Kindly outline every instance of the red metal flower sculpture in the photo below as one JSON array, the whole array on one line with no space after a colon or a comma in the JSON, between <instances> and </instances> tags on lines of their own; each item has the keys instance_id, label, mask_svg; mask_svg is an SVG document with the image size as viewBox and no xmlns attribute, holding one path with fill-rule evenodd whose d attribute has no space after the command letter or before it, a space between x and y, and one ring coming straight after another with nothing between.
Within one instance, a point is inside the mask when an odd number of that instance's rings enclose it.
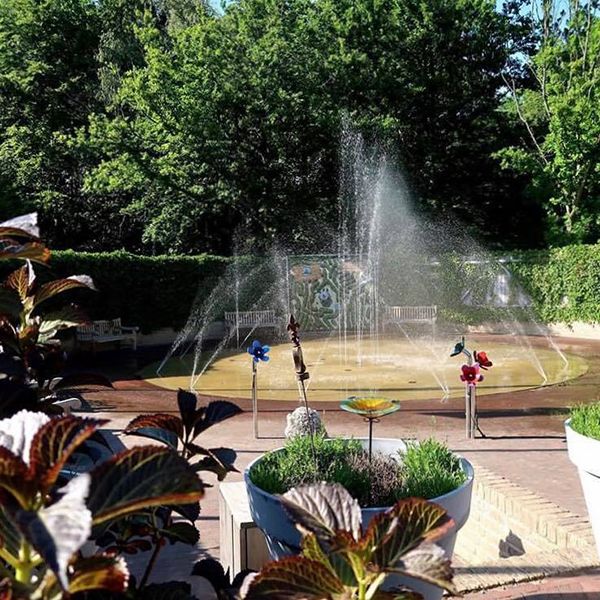
<instances>
[{"instance_id":1,"label":"red metal flower sculpture","mask_svg":"<svg viewBox=\"0 0 600 600\"><path fill-rule=\"evenodd\" d=\"M482 369L486 370L494 365L487 356L486 352L482 351L480 352L474 351L474 358L475 362L479 364Z\"/></svg>"},{"instance_id":2,"label":"red metal flower sculpture","mask_svg":"<svg viewBox=\"0 0 600 600\"><path fill-rule=\"evenodd\" d=\"M461 368L462 372L460 376L461 381L465 382L468 386L475 386L479 382L483 381L483 375L480 374L480 366L477 362L472 365L463 364Z\"/></svg>"}]
</instances>

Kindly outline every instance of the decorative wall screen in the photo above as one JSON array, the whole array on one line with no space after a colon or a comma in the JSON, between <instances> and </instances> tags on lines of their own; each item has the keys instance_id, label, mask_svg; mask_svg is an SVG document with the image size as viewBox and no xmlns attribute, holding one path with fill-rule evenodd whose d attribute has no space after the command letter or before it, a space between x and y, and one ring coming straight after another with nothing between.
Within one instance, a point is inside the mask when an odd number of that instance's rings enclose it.
<instances>
[{"instance_id":1,"label":"decorative wall screen","mask_svg":"<svg viewBox=\"0 0 600 600\"><path fill-rule=\"evenodd\" d=\"M298 255L286 257L286 266L288 274L288 294L289 308L305 331L313 331L339 329L357 330L369 329L374 319L376 310L374 277L370 270L368 260L361 260L356 256L341 257L336 255Z\"/></svg>"}]
</instances>

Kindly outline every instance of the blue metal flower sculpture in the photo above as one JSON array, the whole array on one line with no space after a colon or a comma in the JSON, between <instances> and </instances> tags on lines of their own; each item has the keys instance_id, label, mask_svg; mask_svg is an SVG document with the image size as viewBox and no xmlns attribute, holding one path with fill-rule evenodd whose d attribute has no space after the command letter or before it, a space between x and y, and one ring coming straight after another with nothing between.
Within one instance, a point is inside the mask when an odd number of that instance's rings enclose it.
<instances>
[{"instance_id":1,"label":"blue metal flower sculpture","mask_svg":"<svg viewBox=\"0 0 600 600\"><path fill-rule=\"evenodd\" d=\"M252 356L255 363L261 361L265 362L269 361L269 356L266 356L270 350L270 346L266 345L263 346L260 341L254 340L251 346L247 349L248 353Z\"/></svg>"}]
</instances>

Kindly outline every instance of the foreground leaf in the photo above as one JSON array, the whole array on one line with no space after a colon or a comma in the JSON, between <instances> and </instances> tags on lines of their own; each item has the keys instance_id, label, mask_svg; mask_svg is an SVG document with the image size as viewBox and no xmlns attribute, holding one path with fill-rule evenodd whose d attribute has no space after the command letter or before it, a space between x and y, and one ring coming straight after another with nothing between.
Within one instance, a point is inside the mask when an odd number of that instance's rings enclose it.
<instances>
[{"instance_id":1,"label":"foreground leaf","mask_svg":"<svg viewBox=\"0 0 600 600\"><path fill-rule=\"evenodd\" d=\"M0 238L11 237L22 238L34 240L39 240L38 215L36 211L22 215L20 215L4 221L0 223Z\"/></svg>"},{"instance_id":2,"label":"foreground leaf","mask_svg":"<svg viewBox=\"0 0 600 600\"><path fill-rule=\"evenodd\" d=\"M185 460L170 449L148 446L134 448L120 453L99 466L91 473L92 483L88 504L94 516L94 524L99 524L141 509L164 505L193 503L204 495L204 485Z\"/></svg>"},{"instance_id":3,"label":"foreground leaf","mask_svg":"<svg viewBox=\"0 0 600 600\"><path fill-rule=\"evenodd\" d=\"M444 589L452 594L456 594L456 589L452 583L454 573L450 561L446 556L442 548L432 543L425 543L404 555L391 572L412 577Z\"/></svg>"},{"instance_id":4,"label":"foreground leaf","mask_svg":"<svg viewBox=\"0 0 600 600\"><path fill-rule=\"evenodd\" d=\"M87 591L100 589L116 593L124 593L127 589L129 578L129 573L126 562L123 558L105 554L101 554L86 558L81 558L76 561L73 566L74 573L70 578L68 590L70 594Z\"/></svg>"},{"instance_id":5,"label":"foreground leaf","mask_svg":"<svg viewBox=\"0 0 600 600\"><path fill-rule=\"evenodd\" d=\"M282 504L290 517L301 531L314 533L321 542L329 545L334 539L338 530L350 532L354 540L358 540L361 534L361 512L357 500L351 497L345 488L338 484L317 483L293 488L281 497Z\"/></svg>"},{"instance_id":6,"label":"foreground leaf","mask_svg":"<svg viewBox=\"0 0 600 600\"><path fill-rule=\"evenodd\" d=\"M232 463L236 460L236 453L232 449L224 448L214 448L208 449L202 448L194 444L189 444L185 447L193 451L194 455L203 455L203 458L194 464L194 469L196 472L207 471L215 473L219 481L225 479L226 475L231 472L238 472Z\"/></svg>"},{"instance_id":7,"label":"foreground leaf","mask_svg":"<svg viewBox=\"0 0 600 600\"><path fill-rule=\"evenodd\" d=\"M242 412L240 408L232 402L224 401L214 401L209 403L206 407L198 410L195 419L193 430L193 437L197 436L202 432L216 424L234 416Z\"/></svg>"},{"instance_id":8,"label":"foreground leaf","mask_svg":"<svg viewBox=\"0 0 600 600\"><path fill-rule=\"evenodd\" d=\"M50 421L49 417L42 413L23 410L9 418L0 420L0 447L4 447L15 455L19 457L27 464L29 464L31 444L39 429L44 425Z\"/></svg>"},{"instance_id":9,"label":"foreground leaf","mask_svg":"<svg viewBox=\"0 0 600 600\"><path fill-rule=\"evenodd\" d=\"M34 306L37 306L48 299L59 294L72 289L83 288L94 290L96 290L92 278L86 275L75 275L67 278L55 280L40 286L34 297L33 302Z\"/></svg>"},{"instance_id":10,"label":"foreground leaf","mask_svg":"<svg viewBox=\"0 0 600 600\"><path fill-rule=\"evenodd\" d=\"M374 565L383 570L394 567L404 554L415 548L423 541L433 541L439 539L450 532L454 527L454 522L442 507L426 500L414 498L408 498L400 501L389 510L384 513L378 515L370 522L364 537L364 544L374 549L371 559Z\"/></svg>"},{"instance_id":11,"label":"foreground leaf","mask_svg":"<svg viewBox=\"0 0 600 600\"><path fill-rule=\"evenodd\" d=\"M97 428L108 422L107 420L89 419L84 419L70 415L53 419L40 428L32 441L30 457L30 469L39 482L42 490L49 490L54 484L58 478L61 470L78 447L94 434Z\"/></svg>"},{"instance_id":12,"label":"foreground leaf","mask_svg":"<svg viewBox=\"0 0 600 600\"><path fill-rule=\"evenodd\" d=\"M183 440L183 425L181 420L178 416L162 413L148 415L142 415L132 420L127 426L124 431L126 434L146 437L166 444L175 450L178 448L178 440Z\"/></svg>"},{"instance_id":13,"label":"foreground leaf","mask_svg":"<svg viewBox=\"0 0 600 600\"><path fill-rule=\"evenodd\" d=\"M18 511L16 518L19 528L24 536L33 546L56 576L63 590L68 588L67 567L71 558L83 545L91 534L92 519L90 511L86 507L85 501L89 490L90 480L90 475L86 473L76 477L61 490L64 494L61 499L51 505L36 512Z\"/></svg>"},{"instance_id":14,"label":"foreground leaf","mask_svg":"<svg viewBox=\"0 0 600 600\"><path fill-rule=\"evenodd\" d=\"M5 259L11 259L30 260L39 263L46 263L49 259L51 254L49 249L41 243L35 242L30 242L30 243L6 245L0 249L0 260ZM0 228L0 236L2 236L1 232L3 228Z\"/></svg>"},{"instance_id":15,"label":"foreground leaf","mask_svg":"<svg viewBox=\"0 0 600 600\"><path fill-rule=\"evenodd\" d=\"M301 557L291 557L275 562L268 563L252 581L249 586L244 597L247 600L267 599L272 600L327 600L344 593L344 587L341 581L326 567L319 562L314 561Z\"/></svg>"}]
</instances>

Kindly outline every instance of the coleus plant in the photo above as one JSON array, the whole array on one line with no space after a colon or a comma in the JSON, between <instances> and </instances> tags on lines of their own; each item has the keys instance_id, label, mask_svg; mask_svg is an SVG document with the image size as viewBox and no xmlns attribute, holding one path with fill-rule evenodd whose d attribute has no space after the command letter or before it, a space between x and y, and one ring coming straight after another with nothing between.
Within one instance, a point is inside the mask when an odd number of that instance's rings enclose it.
<instances>
[{"instance_id":1,"label":"coleus plant","mask_svg":"<svg viewBox=\"0 0 600 600\"><path fill-rule=\"evenodd\" d=\"M21 409L56 411L55 401L66 396L72 396L71 388L89 384L110 386L110 380L98 374L64 373L65 355L56 336L60 330L86 323L89 319L79 307L70 305L47 312L43 310L48 301L65 292L74 289L95 289L92 279L84 275L77 275L39 284L31 261L45 263L51 254L39 240L35 214L0 224L0 258L17 258L26 259L26 263L20 268L11 273L0 287L0 372L3 376L0 385L0 417L10 416Z\"/></svg>"},{"instance_id":2,"label":"coleus plant","mask_svg":"<svg viewBox=\"0 0 600 600\"><path fill-rule=\"evenodd\" d=\"M228 401L216 401L200 407L195 394L179 389L177 397L179 415L162 413L140 416L132 420L125 429L125 433L145 437L162 443L190 464L190 469L197 473L205 471L214 473L222 481L228 473L236 470L233 464L237 455L229 448L205 448L197 444L197 438L210 427L241 412L238 406ZM108 550L134 554L141 552L150 552L150 558L142 575L133 592L136 597L146 598L147 592L147 583L161 548L168 543L180 542L194 545L198 540L198 533L193 523L199 516L199 502L166 507L158 507L139 513L112 525L97 538L97 543ZM173 513L177 513L186 520L174 520ZM178 589L178 594L186 593Z\"/></svg>"},{"instance_id":3,"label":"coleus plant","mask_svg":"<svg viewBox=\"0 0 600 600\"><path fill-rule=\"evenodd\" d=\"M339 484L320 483L294 488L281 497L284 507L303 535L301 555L269 563L257 574L248 577L241 588L244 600L288 600L292 598L307 600L414 600L422 597L417 593L406 589L383 590L384 583L392 575L413 578L439 587L451 593L456 593L452 582L453 572L445 553L435 542L452 530L454 523L443 508L426 500L411 498L401 500L391 508L373 518L364 530L361 525L361 512L358 502Z\"/></svg>"},{"instance_id":4,"label":"coleus plant","mask_svg":"<svg viewBox=\"0 0 600 600\"><path fill-rule=\"evenodd\" d=\"M89 472L80 473L65 483L65 467L73 454L105 421L67 416L51 418L40 412L21 411L9 419L0 420L0 598L54 600L79 592L102 589L108 592L124 592L127 588L129 576L125 562L114 553L101 553L84 558L81 549L90 536L102 531L117 520L138 512L160 506L198 502L204 492L204 485L195 472L181 456L169 449L151 446L137 447L118 453Z\"/></svg>"},{"instance_id":5,"label":"coleus plant","mask_svg":"<svg viewBox=\"0 0 600 600\"><path fill-rule=\"evenodd\" d=\"M146 437L162 443L176 451L184 458L189 461L197 472L208 471L215 473L221 482L228 473L236 470L233 464L237 455L232 449L220 447L208 449L198 445L196 440L200 434L212 426L241 412L239 406L227 401L214 401L199 407L196 394L179 389L177 395L178 415L160 413L149 415L142 415L132 420L124 430L126 434L136 435Z\"/></svg>"},{"instance_id":6,"label":"coleus plant","mask_svg":"<svg viewBox=\"0 0 600 600\"><path fill-rule=\"evenodd\" d=\"M9 296L13 297L13 310L3 310L0 319L0 339L5 351L9 350L21 357L27 362L31 360L31 355L39 345L47 344L62 329L83 324L90 320L77 306L71 305L43 314L39 306L58 295L70 290L80 288L95 290L92 279L86 275L76 275L39 284L31 262L27 261L25 265L11 273L2 285L1 294L7 306Z\"/></svg>"},{"instance_id":7,"label":"coleus plant","mask_svg":"<svg viewBox=\"0 0 600 600\"><path fill-rule=\"evenodd\" d=\"M46 263L50 256L50 252L42 242L39 237L39 229L37 225L37 213L31 213L0 223L0 260L18 259L25 260L29 260L41 263Z\"/></svg>"}]
</instances>

